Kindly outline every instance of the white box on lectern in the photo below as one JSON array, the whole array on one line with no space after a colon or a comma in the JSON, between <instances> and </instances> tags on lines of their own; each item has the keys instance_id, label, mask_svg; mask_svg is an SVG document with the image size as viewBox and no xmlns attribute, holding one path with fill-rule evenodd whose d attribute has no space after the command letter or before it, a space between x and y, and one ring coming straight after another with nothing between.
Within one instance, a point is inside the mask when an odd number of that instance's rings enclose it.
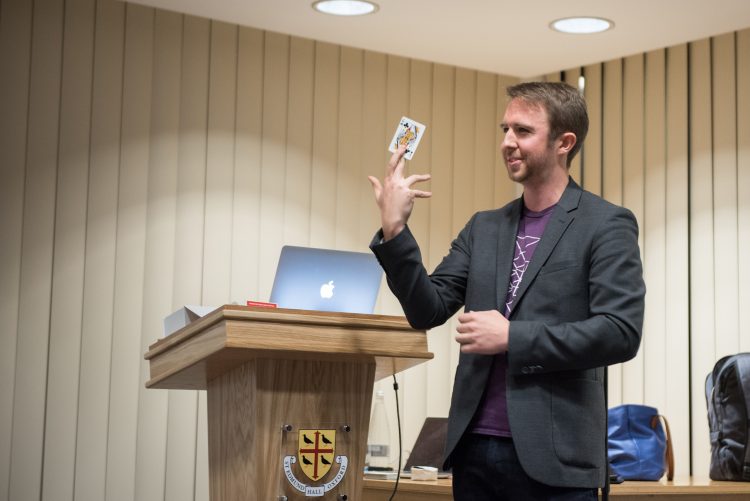
<instances>
[{"instance_id":1,"label":"white box on lectern","mask_svg":"<svg viewBox=\"0 0 750 501\"><path fill-rule=\"evenodd\" d=\"M186 305L164 318L163 327L163 336L165 337L174 332L215 310L217 308L213 306Z\"/></svg>"}]
</instances>

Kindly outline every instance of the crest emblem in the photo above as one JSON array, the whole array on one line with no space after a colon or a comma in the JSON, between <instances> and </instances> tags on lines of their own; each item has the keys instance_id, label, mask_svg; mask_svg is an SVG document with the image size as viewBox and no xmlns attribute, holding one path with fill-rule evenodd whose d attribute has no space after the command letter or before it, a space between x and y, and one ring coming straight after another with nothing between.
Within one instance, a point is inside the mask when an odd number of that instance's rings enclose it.
<instances>
[{"instance_id":1,"label":"crest emblem","mask_svg":"<svg viewBox=\"0 0 750 501\"><path fill-rule=\"evenodd\" d=\"M310 480L317 481L326 475L334 462L336 430L330 430L300 429L298 433L298 453L299 465L304 473Z\"/></svg>"}]
</instances>

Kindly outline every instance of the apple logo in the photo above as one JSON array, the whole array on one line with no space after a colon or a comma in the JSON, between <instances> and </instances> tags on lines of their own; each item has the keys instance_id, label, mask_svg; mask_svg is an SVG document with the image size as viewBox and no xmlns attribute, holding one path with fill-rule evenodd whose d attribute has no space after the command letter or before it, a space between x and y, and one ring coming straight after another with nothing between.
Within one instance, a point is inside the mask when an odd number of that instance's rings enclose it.
<instances>
[{"instance_id":1,"label":"apple logo","mask_svg":"<svg viewBox=\"0 0 750 501\"><path fill-rule=\"evenodd\" d=\"M333 297L334 282L332 281L327 282L329 283L325 283L321 286L320 291L320 296L325 299L329 299Z\"/></svg>"}]
</instances>

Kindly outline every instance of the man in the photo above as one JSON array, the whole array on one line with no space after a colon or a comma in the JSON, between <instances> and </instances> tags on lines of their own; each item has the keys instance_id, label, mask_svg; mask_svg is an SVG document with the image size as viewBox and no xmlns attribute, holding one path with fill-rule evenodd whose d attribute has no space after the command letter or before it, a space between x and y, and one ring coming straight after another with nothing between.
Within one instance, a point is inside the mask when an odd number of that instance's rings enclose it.
<instances>
[{"instance_id":1,"label":"man","mask_svg":"<svg viewBox=\"0 0 750 501\"><path fill-rule=\"evenodd\" d=\"M563 83L521 83L508 89L509 100L501 127L504 133L501 149L509 177L523 186L523 196L500 209L475 214L453 242L449 253L430 275L425 271L417 244L406 225L416 198L430 197L432 193L411 188L416 183L430 179L427 175L404 176L403 147L391 157L383 182L370 177L381 214L382 229L371 244L411 325L424 330L445 323L462 305L466 311L458 317L456 341L462 346L450 409L445 465L453 467L455 500L595 499L607 476L604 382L604 367L633 358L640 344L645 290L637 241L637 222L631 213L581 189L569 176L570 161L579 150L589 127L585 101L575 89Z\"/></svg>"}]
</instances>

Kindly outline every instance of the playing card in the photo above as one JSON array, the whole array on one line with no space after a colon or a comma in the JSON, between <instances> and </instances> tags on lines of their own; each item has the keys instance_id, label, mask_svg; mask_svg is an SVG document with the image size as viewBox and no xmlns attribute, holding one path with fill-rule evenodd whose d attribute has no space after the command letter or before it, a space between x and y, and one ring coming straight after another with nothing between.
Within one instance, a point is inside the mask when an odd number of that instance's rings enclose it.
<instances>
[{"instance_id":1,"label":"playing card","mask_svg":"<svg viewBox=\"0 0 750 501\"><path fill-rule=\"evenodd\" d=\"M389 151L395 152L401 144L406 144L407 148L404 157L409 160L411 160L424 133L426 126L405 116L401 118L389 147Z\"/></svg>"}]
</instances>

